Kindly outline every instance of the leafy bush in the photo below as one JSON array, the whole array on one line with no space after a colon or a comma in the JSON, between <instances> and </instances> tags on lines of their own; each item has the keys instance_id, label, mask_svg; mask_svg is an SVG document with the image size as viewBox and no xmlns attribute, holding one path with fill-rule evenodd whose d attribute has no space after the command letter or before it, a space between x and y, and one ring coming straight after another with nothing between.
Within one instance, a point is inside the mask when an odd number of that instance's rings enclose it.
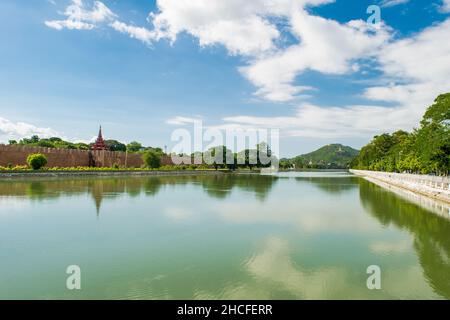
<instances>
[{"instance_id":1,"label":"leafy bush","mask_svg":"<svg viewBox=\"0 0 450 320\"><path fill-rule=\"evenodd\" d=\"M156 168L152 168L144 166L135 168L117 168L117 166L113 167L86 167L82 166L74 167L49 167L41 168L41 170L52 172L62 172L60 171L69 172L111 172L119 170L122 171L156 171L154 170L163 171L194 171L198 170L205 171L214 171L214 168L206 165L166 165ZM13 172L17 172L32 171L31 167L27 166L22 166L19 165L11 167L4 167L0 166L0 171ZM227 171L227 169L221 169L219 170Z\"/></svg>"},{"instance_id":2,"label":"leafy bush","mask_svg":"<svg viewBox=\"0 0 450 320\"><path fill-rule=\"evenodd\" d=\"M27 164L34 170L38 170L45 166L47 163L47 159L45 155L38 153L36 154L30 154L27 158Z\"/></svg>"},{"instance_id":3,"label":"leafy bush","mask_svg":"<svg viewBox=\"0 0 450 320\"><path fill-rule=\"evenodd\" d=\"M156 169L161 167L161 157L157 152L153 151L146 151L143 155L142 157L145 164L148 168Z\"/></svg>"},{"instance_id":4,"label":"leafy bush","mask_svg":"<svg viewBox=\"0 0 450 320\"><path fill-rule=\"evenodd\" d=\"M26 171L30 170L28 166L18 166L20 165L12 166L8 165L7 167L0 166L0 171Z\"/></svg>"}]
</instances>

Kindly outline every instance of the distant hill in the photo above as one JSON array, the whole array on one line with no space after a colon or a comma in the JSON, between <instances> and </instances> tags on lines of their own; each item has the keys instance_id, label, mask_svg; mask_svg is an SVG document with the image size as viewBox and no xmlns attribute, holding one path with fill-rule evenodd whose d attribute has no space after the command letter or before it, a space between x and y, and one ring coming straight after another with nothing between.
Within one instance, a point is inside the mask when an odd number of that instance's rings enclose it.
<instances>
[{"instance_id":1,"label":"distant hill","mask_svg":"<svg viewBox=\"0 0 450 320\"><path fill-rule=\"evenodd\" d=\"M341 144L330 144L310 153L301 155L290 160L290 162L296 165L296 167L317 167L344 168L348 167L349 163L359 154L359 151L348 146L345 146Z\"/></svg>"}]
</instances>

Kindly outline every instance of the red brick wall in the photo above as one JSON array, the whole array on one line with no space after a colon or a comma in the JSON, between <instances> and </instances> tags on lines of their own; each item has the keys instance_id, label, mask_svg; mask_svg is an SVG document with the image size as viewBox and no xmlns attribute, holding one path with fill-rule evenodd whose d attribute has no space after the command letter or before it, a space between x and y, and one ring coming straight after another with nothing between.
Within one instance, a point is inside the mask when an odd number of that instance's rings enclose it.
<instances>
[{"instance_id":1,"label":"red brick wall","mask_svg":"<svg viewBox=\"0 0 450 320\"><path fill-rule=\"evenodd\" d=\"M0 166L6 166L10 164L14 165L26 165L26 159L29 154L36 153L41 153L47 156L48 162L47 167L66 167L89 166L89 151L68 149L60 149L22 146L16 145L11 146L7 145L0 145ZM96 167L111 167L116 164L122 167L126 165L129 167L140 167L144 164L140 154L133 154L122 152L100 151L92 151L92 158L94 161ZM164 157L162 160L162 165L169 165L173 163L169 157Z\"/></svg>"},{"instance_id":2,"label":"red brick wall","mask_svg":"<svg viewBox=\"0 0 450 320\"><path fill-rule=\"evenodd\" d=\"M57 167L59 166L64 167L89 166L89 156L87 151L67 149L57 149L37 147L17 146L10 146L0 145L0 166L7 166L8 164L17 165L26 165L26 159L29 154L36 153L41 153L47 156L49 167Z\"/></svg>"},{"instance_id":3,"label":"red brick wall","mask_svg":"<svg viewBox=\"0 0 450 320\"><path fill-rule=\"evenodd\" d=\"M173 165L173 164L172 160L170 156L166 156L162 157L161 161L161 165L163 166L168 165Z\"/></svg>"}]
</instances>

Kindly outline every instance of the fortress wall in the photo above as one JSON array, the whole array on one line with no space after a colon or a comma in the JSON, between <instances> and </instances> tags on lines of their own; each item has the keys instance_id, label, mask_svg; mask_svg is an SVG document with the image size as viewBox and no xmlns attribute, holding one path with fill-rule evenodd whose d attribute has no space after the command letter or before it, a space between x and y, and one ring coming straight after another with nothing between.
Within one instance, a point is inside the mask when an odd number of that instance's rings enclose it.
<instances>
[{"instance_id":1,"label":"fortress wall","mask_svg":"<svg viewBox=\"0 0 450 320\"><path fill-rule=\"evenodd\" d=\"M122 152L100 151L92 151L92 155L95 162L96 167L111 167L116 164L122 167L129 167L139 168L144 165L141 154L129 153ZM171 157L163 157L161 160L161 165L172 165Z\"/></svg>"},{"instance_id":2,"label":"fortress wall","mask_svg":"<svg viewBox=\"0 0 450 320\"><path fill-rule=\"evenodd\" d=\"M26 165L26 159L29 154L38 153L44 154L47 158L48 162L47 167L64 167L89 166L89 155L88 151L68 149L60 149L37 147L32 147L16 145L10 146L0 145L0 166L6 166L10 164L14 166L17 165Z\"/></svg>"},{"instance_id":3,"label":"fortress wall","mask_svg":"<svg viewBox=\"0 0 450 320\"><path fill-rule=\"evenodd\" d=\"M111 167L116 164L122 167L134 167L138 168L144 165L141 154L137 154L121 152L103 151L92 151L68 149L61 149L23 146L17 145L0 145L0 166L17 165L26 165L26 159L29 154L38 153L42 153L47 157L48 161L47 167L67 167L90 166L90 153L96 167ZM164 157L161 161L163 165L172 165L171 157Z\"/></svg>"}]
</instances>

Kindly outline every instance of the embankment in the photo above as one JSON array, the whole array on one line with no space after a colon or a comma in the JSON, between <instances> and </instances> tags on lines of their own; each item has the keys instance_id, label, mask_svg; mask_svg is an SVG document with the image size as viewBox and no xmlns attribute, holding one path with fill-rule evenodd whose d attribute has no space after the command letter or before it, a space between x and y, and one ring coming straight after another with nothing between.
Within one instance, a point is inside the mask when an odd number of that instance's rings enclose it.
<instances>
[{"instance_id":1,"label":"embankment","mask_svg":"<svg viewBox=\"0 0 450 320\"><path fill-rule=\"evenodd\" d=\"M450 204L450 177L441 177L437 176L421 175L397 173L393 173L358 170L350 170L353 174L364 177L368 180L372 180L378 181L401 188L445 202Z\"/></svg>"},{"instance_id":2,"label":"embankment","mask_svg":"<svg viewBox=\"0 0 450 320\"><path fill-rule=\"evenodd\" d=\"M118 176L116 177L125 176L159 176L182 175L214 175L227 173L226 171L204 170L191 170L169 171L152 171L148 170L142 171L134 170L115 170L117 171L109 170L103 171L39 171L35 172L31 171L17 172L0 172L0 179L5 178L29 178L52 177L103 177Z\"/></svg>"}]
</instances>

